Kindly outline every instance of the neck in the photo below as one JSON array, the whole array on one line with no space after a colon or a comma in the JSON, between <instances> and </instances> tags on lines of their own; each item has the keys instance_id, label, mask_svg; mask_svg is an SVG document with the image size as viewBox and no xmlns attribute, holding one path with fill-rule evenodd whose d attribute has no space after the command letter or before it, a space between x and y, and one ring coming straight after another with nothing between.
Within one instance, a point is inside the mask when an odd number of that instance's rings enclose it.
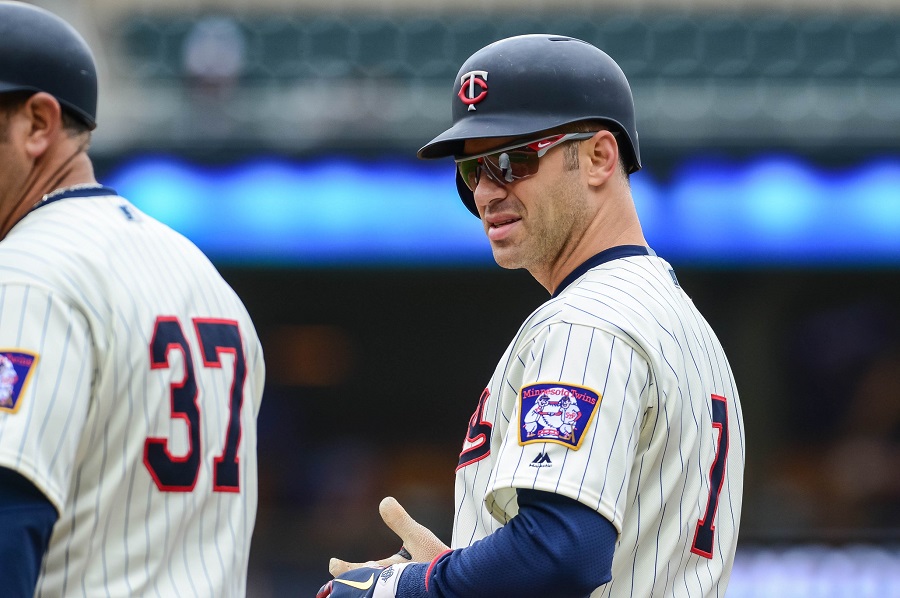
<instances>
[{"instance_id":1,"label":"neck","mask_svg":"<svg viewBox=\"0 0 900 598\"><path fill-rule=\"evenodd\" d=\"M85 144L74 144L44 156L34 163L32 170L24 179L19 192L10 204L11 208L0 223L0 239L4 238L15 225L49 194L68 187L75 186L97 184L90 159L85 151Z\"/></svg>"},{"instance_id":2,"label":"neck","mask_svg":"<svg viewBox=\"0 0 900 598\"><path fill-rule=\"evenodd\" d=\"M587 226L570 242L554 265L545 273L532 273L537 280L553 295L559 284L575 269L593 256L609 248L625 245L648 246L630 195L613 200L601 202L599 210L594 213Z\"/></svg>"}]
</instances>

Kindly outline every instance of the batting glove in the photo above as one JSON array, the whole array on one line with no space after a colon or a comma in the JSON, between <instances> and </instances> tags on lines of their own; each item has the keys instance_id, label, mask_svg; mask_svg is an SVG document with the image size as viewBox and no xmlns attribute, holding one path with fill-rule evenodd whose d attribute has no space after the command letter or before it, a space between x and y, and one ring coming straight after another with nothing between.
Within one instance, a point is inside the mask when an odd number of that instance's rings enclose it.
<instances>
[{"instance_id":1,"label":"batting glove","mask_svg":"<svg viewBox=\"0 0 900 598\"><path fill-rule=\"evenodd\" d=\"M386 525L399 536L402 542L402 548L398 553L382 560L363 563L351 563L333 557L329 563L329 571L333 576L337 577L349 571L362 567L386 567L396 564L415 562L431 562L435 557L450 549L429 530L414 520L399 503L393 497L387 497L380 502L379 511Z\"/></svg>"},{"instance_id":2,"label":"batting glove","mask_svg":"<svg viewBox=\"0 0 900 598\"><path fill-rule=\"evenodd\" d=\"M404 563L385 567L360 567L347 572L326 583L317 593L316 598L395 598L403 569L411 563Z\"/></svg>"}]
</instances>

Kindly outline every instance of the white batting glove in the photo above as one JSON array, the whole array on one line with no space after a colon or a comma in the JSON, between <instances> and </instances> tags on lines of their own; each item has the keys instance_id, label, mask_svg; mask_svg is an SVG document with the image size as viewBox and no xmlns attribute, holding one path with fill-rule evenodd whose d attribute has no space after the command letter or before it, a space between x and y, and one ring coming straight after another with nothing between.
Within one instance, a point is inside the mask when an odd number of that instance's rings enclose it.
<instances>
[{"instance_id":1,"label":"white batting glove","mask_svg":"<svg viewBox=\"0 0 900 598\"><path fill-rule=\"evenodd\" d=\"M317 593L316 598L395 598L403 569L411 563L405 563L390 566L386 568L378 567L362 567L348 572L326 583Z\"/></svg>"},{"instance_id":2,"label":"white batting glove","mask_svg":"<svg viewBox=\"0 0 900 598\"><path fill-rule=\"evenodd\" d=\"M413 562L429 562L450 548L442 542L429 530L414 520L399 503L392 497L387 497L379 504L379 512L386 525L399 536L402 542L401 550L396 554L381 560L362 563L351 563L333 557L329 563L329 571L333 576L337 577L346 572L363 567L386 567L397 564Z\"/></svg>"}]
</instances>

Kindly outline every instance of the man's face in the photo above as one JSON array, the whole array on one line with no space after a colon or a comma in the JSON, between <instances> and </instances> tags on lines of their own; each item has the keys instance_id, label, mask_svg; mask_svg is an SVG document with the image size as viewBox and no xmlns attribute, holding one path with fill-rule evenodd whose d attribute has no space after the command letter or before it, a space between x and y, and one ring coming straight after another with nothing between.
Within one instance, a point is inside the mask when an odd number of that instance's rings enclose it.
<instances>
[{"instance_id":1,"label":"man's face","mask_svg":"<svg viewBox=\"0 0 900 598\"><path fill-rule=\"evenodd\" d=\"M12 114L8 111L0 108L0 198L4 197L4 192L7 192L12 182L12 174L14 170L14 163L15 154L11 138L11 126Z\"/></svg>"},{"instance_id":2,"label":"man's face","mask_svg":"<svg viewBox=\"0 0 900 598\"><path fill-rule=\"evenodd\" d=\"M12 146L10 136L10 124L11 116L9 112L0 107L0 198L4 197L4 191L8 191L10 183L10 171L12 164Z\"/></svg>"},{"instance_id":3,"label":"man's face","mask_svg":"<svg viewBox=\"0 0 900 598\"><path fill-rule=\"evenodd\" d=\"M12 209L13 205L5 205L15 201L24 184L30 169L25 151L17 140L16 131L21 130L24 120L15 118L19 110L15 109L5 110L0 108L0 216L6 216L6 209Z\"/></svg>"},{"instance_id":4,"label":"man's face","mask_svg":"<svg viewBox=\"0 0 900 598\"><path fill-rule=\"evenodd\" d=\"M509 183L501 184L485 175L481 176L474 193L475 202L497 263L504 268L525 268L537 277L552 271L568 254L566 249L576 244L589 220L589 206L583 189L579 170L566 163L564 144L551 149L541 158L538 172L532 176ZM511 139L476 139L466 141L464 153L473 155L510 145Z\"/></svg>"}]
</instances>

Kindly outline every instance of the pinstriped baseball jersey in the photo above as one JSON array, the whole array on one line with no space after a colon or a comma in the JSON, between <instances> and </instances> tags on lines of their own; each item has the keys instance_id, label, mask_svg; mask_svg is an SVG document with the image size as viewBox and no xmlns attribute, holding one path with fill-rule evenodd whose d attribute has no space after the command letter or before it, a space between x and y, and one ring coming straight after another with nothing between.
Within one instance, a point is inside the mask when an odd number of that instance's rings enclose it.
<instances>
[{"instance_id":1,"label":"pinstriped baseball jersey","mask_svg":"<svg viewBox=\"0 0 900 598\"><path fill-rule=\"evenodd\" d=\"M613 523L619 533L612 569L612 581L592 593L592 597L724 596L735 552L742 499L744 460L744 432L740 403L730 367L718 339L678 283L670 266L656 255L633 255L596 264L536 311L525 322L501 359L472 417L457 472L453 547L466 546L498 529L517 513L516 488L529 488L562 494L588 505Z\"/></svg>"},{"instance_id":2,"label":"pinstriped baseball jersey","mask_svg":"<svg viewBox=\"0 0 900 598\"><path fill-rule=\"evenodd\" d=\"M198 249L187 239L146 215L111 190L107 188L69 192L29 213L0 244L0 356L6 355L28 379L19 381L6 408L0 407L0 466L15 470L33 482L60 512L42 565L36 595L48 597L89 596L243 596L257 502L256 421L264 380L263 356L255 329L241 301Z\"/></svg>"}]
</instances>

